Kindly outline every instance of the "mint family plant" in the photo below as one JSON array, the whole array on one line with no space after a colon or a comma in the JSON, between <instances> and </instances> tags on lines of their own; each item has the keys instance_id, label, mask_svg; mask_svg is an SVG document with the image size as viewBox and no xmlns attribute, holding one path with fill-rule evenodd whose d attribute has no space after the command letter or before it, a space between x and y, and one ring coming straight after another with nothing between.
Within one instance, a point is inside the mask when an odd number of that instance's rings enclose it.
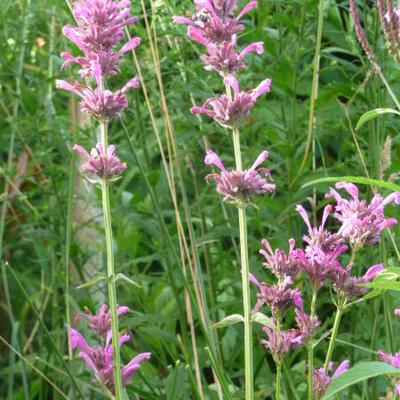
<instances>
[{"instance_id":1,"label":"mint family plant","mask_svg":"<svg viewBox=\"0 0 400 400\"><path fill-rule=\"evenodd\" d=\"M135 358L123 368L121 368L120 345L130 339L128 334L120 336L119 331L118 316L128 311L127 307L118 307L117 298L110 202L110 184L120 178L120 174L127 168L126 163L122 163L115 154L115 146L109 143L108 124L111 119L121 117L121 113L129 105L125 93L131 88L138 88L139 80L137 76L128 81L122 89L113 92L106 87L110 79L119 73L123 54L137 47L140 43L140 37L133 37L118 50L116 50L124 36L124 27L133 24L138 18L130 15L130 0L78 0L73 3L73 13L78 26L67 25L63 27L63 34L78 47L83 54L76 57L66 51L60 54L65 60L62 69L73 63L80 65L79 76L97 84L94 88L78 81L71 84L62 80L55 81L57 88L65 89L80 97L81 109L99 122L101 141L89 153L80 145L74 145L73 150L83 155L87 161L80 166L90 181L101 186L107 259L107 283L110 311L105 313L106 306L104 304L97 316L86 315L91 322L90 327L96 332L101 346L91 348L79 333L69 326L70 348L80 347L80 355L95 373L96 379L117 400L123 399L123 387L139 366L141 361L150 357L150 353L143 353Z\"/></svg>"}]
</instances>

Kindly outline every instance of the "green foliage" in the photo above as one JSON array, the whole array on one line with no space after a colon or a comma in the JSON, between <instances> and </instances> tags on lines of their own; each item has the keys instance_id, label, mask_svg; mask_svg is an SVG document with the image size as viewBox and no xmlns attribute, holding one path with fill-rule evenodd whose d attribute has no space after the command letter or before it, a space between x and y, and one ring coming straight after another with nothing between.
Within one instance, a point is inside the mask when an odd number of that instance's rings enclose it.
<instances>
[{"instance_id":1,"label":"green foliage","mask_svg":"<svg viewBox=\"0 0 400 400\"><path fill-rule=\"evenodd\" d=\"M203 286L209 324L243 313L236 208L221 205L213 186L204 182L210 169L204 165L204 135L210 148L221 154L227 169L234 165L231 134L205 118L199 119L189 113L192 95L197 105L221 90L221 80L216 74L205 72L199 57L201 46L188 40L184 26L172 24L172 15L192 15L192 0L174 1L159 0L145 3L152 34L154 28L167 110L163 106L140 2L133 2L132 13L141 17L130 31L143 39L136 51L150 102L154 125L142 89L129 93L129 106L122 121L113 121L110 126L111 143L118 144L119 154L129 167L121 181L114 184L111 195L119 304L129 306L132 312L121 317L121 329L130 333L132 340L122 348L123 364L140 352L152 351L151 361L145 362L128 387L129 399L200 399L191 339L194 333L204 399L218 399L212 368L223 381L224 399L243 398L243 324L239 323L208 333L196 308L194 278ZM65 264L70 266L69 286L71 319L86 307L95 312L106 300L104 245L99 189L84 180L77 168L70 148L77 142L88 149L96 140L96 131L78 112L76 100L64 92L55 89L55 79L75 80L77 70L72 67L60 72L61 51L79 52L60 32L63 25L74 22L67 2L52 0L3 0L0 5L0 149L1 180L0 259L9 262L21 282L20 286L6 267L0 277L0 336L13 346L14 352L0 341L0 397L8 399L62 399L58 389L72 399L79 398L73 380L87 399L105 399L75 350L68 361L65 295ZM342 179L360 184L360 196L371 199L373 185L384 195L399 189L400 152L399 117L381 81L373 74L367 82L363 82L371 68L356 39L344 0L326 2L320 59L321 63L312 147L301 175L295 180L305 151L308 123L318 9L317 0L259 1L259 7L245 18L246 31L237 38L241 47L252 41L265 41L265 54L247 56L248 69L240 73L241 87L247 91L269 76L272 80L271 93L259 99L242 131L241 140L244 167L249 165L265 148L271 154L266 163L277 187L274 194L255 200L255 207L248 207L250 271L261 281L272 282L258 251L265 236L273 247L287 249L287 238L294 237L298 246L306 229L294 206L301 203L310 211L315 197L319 203L315 213L319 221L328 184ZM397 269L390 270L369 285L374 298L355 303L343 317L333 356L334 365L349 357L354 368L334 381L329 393L338 398L375 400L384 394L390 380L376 377L394 372L377 361L377 349L399 350L398 321L391 318L392 310L400 305ZM254 316L254 378L257 399L273 398L275 371L272 358L258 342L264 335L262 328L271 322L266 308ZM359 7L366 33L394 93L399 94L398 68L387 54L375 4ZM399 227L382 237L382 245L363 249L357 254L353 272L361 276L371 265L382 261L391 268L398 268ZM296 350L284 359L281 399L305 399L305 351ZM165 114L168 110L177 152L166 165L173 172L176 201L187 247L181 254L182 238L155 129L168 159ZM330 287L318 293L317 313L323 324L318 334L328 331L334 319ZM118 89L137 72L133 58L128 54L121 67L122 74L109 84ZM314 348L316 368L322 366L328 345L326 335ZM383 146L388 135L392 140L390 166L380 172ZM309 310L311 290L302 276L297 281L303 286L305 306ZM186 308L188 296L192 304L193 331L188 322ZM397 209L388 205L387 216L399 217ZM17 351L35 366L47 380L19 357ZM335 230L337 223L330 217L328 227ZM85 322L76 324L87 335ZM294 313L287 313L288 322L294 321ZM253 304L258 300L252 287ZM361 381L374 377L367 386ZM385 118L375 118L385 110Z\"/></svg>"}]
</instances>

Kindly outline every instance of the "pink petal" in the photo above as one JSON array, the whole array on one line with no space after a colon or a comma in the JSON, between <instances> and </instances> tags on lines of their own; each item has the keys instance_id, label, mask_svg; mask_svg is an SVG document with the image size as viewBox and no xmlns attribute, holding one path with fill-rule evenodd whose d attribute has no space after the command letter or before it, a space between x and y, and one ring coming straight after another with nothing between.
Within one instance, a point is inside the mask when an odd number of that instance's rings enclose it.
<instances>
[{"instance_id":1,"label":"pink petal","mask_svg":"<svg viewBox=\"0 0 400 400\"><path fill-rule=\"evenodd\" d=\"M271 79L265 79L252 91L252 95L254 99L256 99L263 94L269 92L270 90L271 83Z\"/></svg>"},{"instance_id":2,"label":"pink petal","mask_svg":"<svg viewBox=\"0 0 400 400\"><path fill-rule=\"evenodd\" d=\"M135 76L134 78L129 81L128 82L122 89L121 92L124 93L132 87L137 88L139 87L139 80L138 76Z\"/></svg>"},{"instance_id":3,"label":"pink petal","mask_svg":"<svg viewBox=\"0 0 400 400\"><path fill-rule=\"evenodd\" d=\"M134 38L130 40L120 49L118 53L122 54L131 50L135 48L140 45L141 41L140 37L134 37Z\"/></svg>"},{"instance_id":4,"label":"pink petal","mask_svg":"<svg viewBox=\"0 0 400 400\"><path fill-rule=\"evenodd\" d=\"M252 10L258 6L258 2L257 1L253 1L249 3L241 10L241 11L237 16L235 19L236 19L236 21L240 20L243 16L244 15Z\"/></svg>"},{"instance_id":5,"label":"pink petal","mask_svg":"<svg viewBox=\"0 0 400 400\"><path fill-rule=\"evenodd\" d=\"M88 153L82 146L75 144L72 149L73 150L81 154L87 158L88 159L89 159L89 155Z\"/></svg>"},{"instance_id":6,"label":"pink petal","mask_svg":"<svg viewBox=\"0 0 400 400\"><path fill-rule=\"evenodd\" d=\"M194 21L189 18L181 16L173 16L173 22L177 24L181 24L194 25Z\"/></svg>"},{"instance_id":7,"label":"pink petal","mask_svg":"<svg viewBox=\"0 0 400 400\"><path fill-rule=\"evenodd\" d=\"M217 154L211 150L207 150L206 155L204 161L207 165L213 164L218 167L221 171L226 172L226 170Z\"/></svg>"},{"instance_id":8,"label":"pink petal","mask_svg":"<svg viewBox=\"0 0 400 400\"><path fill-rule=\"evenodd\" d=\"M348 182L337 182L335 186L338 189L344 188L353 198L354 200L358 200L358 190L357 186L352 183Z\"/></svg>"},{"instance_id":9,"label":"pink petal","mask_svg":"<svg viewBox=\"0 0 400 400\"><path fill-rule=\"evenodd\" d=\"M348 370L350 363L350 361L349 360L345 360L340 364L332 377L332 378L336 378L337 377L343 373Z\"/></svg>"},{"instance_id":10,"label":"pink petal","mask_svg":"<svg viewBox=\"0 0 400 400\"><path fill-rule=\"evenodd\" d=\"M263 54L264 50L263 46L263 42L256 42L247 46L246 48L242 50L240 54L241 58L242 58L247 54L250 52L254 52L255 51L259 54Z\"/></svg>"},{"instance_id":11,"label":"pink petal","mask_svg":"<svg viewBox=\"0 0 400 400\"><path fill-rule=\"evenodd\" d=\"M250 171L255 170L258 166L259 165L267 159L269 154L266 150L261 153L260 154L250 169Z\"/></svg>"},{"instance_id":12,"label":"pink petal","mask_svg":"<svg viewBox=\"0 0 400 400\"><path fill-rule=\"evenodd\" d=\"M312 230L312 229L308 215L303 207L304 206L298 205L296 207L296 211L300 214L307 226L310 233Z\"/></svg>"},{"instance_id":13,"label":"pink petal","mask_svg":"<svg viewBox=\"0 0 400 400\"><path fill-rule=\"evenodd\" d=\"M370 280L374 279L378 273L384 269L384 264L380 263L369 268L363 277L364 281L367 282Z\"/></svg>"}]
</instances>

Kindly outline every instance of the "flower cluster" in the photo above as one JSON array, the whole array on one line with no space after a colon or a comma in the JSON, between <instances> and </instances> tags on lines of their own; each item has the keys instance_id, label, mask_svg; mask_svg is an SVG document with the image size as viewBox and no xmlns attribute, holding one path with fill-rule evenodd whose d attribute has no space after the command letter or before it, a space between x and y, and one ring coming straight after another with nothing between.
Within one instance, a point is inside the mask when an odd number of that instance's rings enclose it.
<instances>
[{"instance_id":1,"label":"flower cluster","mask_svg":"<svg viewBox=\"0 0 400 400\"><path fill-rule=\"evenodd\" d=\"M87 162L81 165L82 170L90 174L92 174L100 178L104 177L109 178L113 176L121 174L127 167L126 163L121 163L118 157L114 156L115 146L110 144L107 149L107 153L105 153L102 144L98 143L95 148L92 149L90 155L83 147L78 145L74 145L73 149L78 153L82 154L87 160Z\"/></svg>"},{"instance_id":2,"label":"flower cluster","mask_svg":"<svg viewBox=\"0 0 400 400\"><path fill-rule=\"evenodd\" d=\"M174 17L174 23L188 25L188 37L203 45L208 54L200 56L207 70L218 72L224 79L228 92L218 97L213 97L207 100L202 107L192 107L191 112L195 114L203 113L209 116L223 126L233 129L237 129L244 117L248 115L259 96L270 91L271 79L266 79L255 89L249 92L240 92L238 82L235 76L238 71L246 67L244 59L248 53L255 52L262 54L264 50L262 41L252 43L241 50L237 48L237 33L244 29L244 25L239 22L243 16L258 6L258 1L251 1L235 16L237 8L237 0L195 0L195 5L198 11L190 18L179 16ZM234 95L232 98L231 89L233 89Z\"/></svg>"},{"instance_id":3,"label":"flower cluster","mask_svg":"<svg viewBox=\"0 0 400 400\"><path fill-rule=\"evenodd\" d=\"M391 365L396 368L400 369L400 352L398 352L393 355L383 350L379 350L377 353L380 359L387 364ZM394 383L394 391L396 395L400 395L400 377L398 376L392 376L391 378ZM396 316L400 317L400 309L396 309L394 313L395 315Z\"/></svg>"},{"instance_id":4,"label":"flower cluster","mask_svg":"<svg viewBox=\"0 0 400 400\"><path fill-rule=\"evenodd\" d=\"M230 171L227 171L216 153L209 149L206 154L205 161L206 165L214 164L222 172L207 175L205 180L213 179L216 183L216 191L224 196L224 201L234 201L237 205L242 206L246 204L253 195L264 195L267 190L271 192L275 189L275 185L267 182L267 179L272 180L269 170L263 167L257 168L259 165L267 159L268 155L267 151L262 152L253 164L250 169L239 171L234 170ZM262 171L265 175L265 179L261 174Z\"/></svg>"},{"instance_id":5,"label":"flower cluster","mask_svg":"<svg viewBox=\"0 0 400 400\"><path fill-rule=\"evenodd\" d=\"M339 235L331 233L325 229L326 222L331 210L331 205L325 206L321 225L318 227L312 227L308 216L305 210L301 205L297 205L296 209L302 217L308 228L308 235L304 235L303 239L306 244L304 252L299 251L297 256L301 259L302 269L308 276L313 287L321 287L325 281L329 279L334 269L341 267L337 260L338 256L344 252L347 248L343 240Z\"/></svg>"},{"instance_id":6,"label":"flower cluster","mask_svg":"<svg viewBox=\"0 0 400 400\"><path fill-rule=\"evenodd\" d=\"M63 80L56 80L56 87L70 92L76 95L81 99L80 104L82 110L95 118L103 124L113 118L120 118L122 111L129 105L125 93L131 88L138 88L139 80L137 76L128 81L120 90L113 92L105 87L105 79L120 72L121 57L124 53L133 49L140 44L140 38L134 37L126 43L118 50L116 50L124 35L124 27L135 22L138 17L129 17L130 11L130 0L76 0L73 4L73 12L78 26L65 25L63 29L64 35L77 46L83 55L76 57L67 52L62 52L61 56L65 59L61 69L65 68L69 65L75 63L80 65L79 75L83 78L94 78L96 85L95 89L77 81L72 84ZM81 166L84 171L101 177L105 175L107 177L121 173L127 167L114 154L115 147L110 145L107 149L106 139L102 147L97 145L90 155L80 146L75 145L74 149L82 154L87 158L88 162Z\"/></svg>"},{"instance_id":7,"label":"flower cluster","mask_svg":"<svg viewBox=\"0 0 400 400\"><path fill-rule=\"evenodd\" d=\"M275 361L279 362L288 352L301 345L315 330L319 326L319 322L316 316L312 317L304 312L303 302L299 288L288 288L293 282L292 278L299 272L300 266L297 255L301 250L294 248L295 243L292 238L289 242L290 247L287 255L283 250L277 249L273 251L268 241L265 239L261 242L267 248L268 252L263 249L259 251L266 259L265 268L269 270L275 275L278 280L277 284L269 285L265 283L261 283L250 273L250 279L260 290L257 294L258 300L256 305L253 310L254 313L258 312L264 304L270 309L272 316L271 321L275 329L264 327L264 331L267 335L269 339L262 339L260 343L269 349ZM281 329L284 316L287 310L295 306L297 328L286 330Z\"/></svg>"},{"instance_id":8,"label":"flower cluster","mask_svg":"<svg viewBox=\"0 0 400 400\"><path fill-rule=\"evenodd\" d=\"M106 312L107 306L103 305L97 315L89 313L83 313L77 314L76 318L84 317L89 320L89 326L96 334L99 344L90 347L84 337L76 330L71 327L68 328L70 346L72 349L79 348L80 352L79 355L95 373L95 381L105 387L113 394L115 394L113 360L113 348L111 344L111 319L110 312ZM151 353L147 352L139 354L123 367L121 371L123 385L129 384L132 376L140 367L142 361L151 357ZM124 334L119 337L120 346L130 339L129 334ZM129 311L128 307L118 307L118 316Z\"/></svg>"},{"instance_id":9,"label":"flower cluster","mask_svg":"<svg viewBox=\"0 0 400 400\"><path fill-rule=\"evenodd\" d=\"M325 393L328 387L331 383L333 379L344 373L344 372L348 370L350 364L349 360L344 360L338 367L332 377L325 373L325 368L323 367L313 370L313 399L320 400ZM328 372L331 372L333 368L333 364L334 363L330 362L328 368Z\"/></svg>"},{"instance_id":10,"label":"flower cluster","mask_svg":"<svg viewBox=\"0 0 400 400\"><path fill-rule=\"evenodd\" d=\"M366 244L379 243L382 230L397 224L397 220L393 218L384 218L384 209L386 205L392 202L396 204L400 204L400 193L396 192L391 194L384 199L379 193L374 196L369 206L366 201L358 199L358 189L356 185L348 182L339 182L335 185L337 189L345 189L352 198L349 200L344 198L335 190L332 187L326 197L333 197L336 201L335 213L333 214L342 224L338 232L342 237L348 239L353 249L357 250Z\"/></svg>"}]
</instances>

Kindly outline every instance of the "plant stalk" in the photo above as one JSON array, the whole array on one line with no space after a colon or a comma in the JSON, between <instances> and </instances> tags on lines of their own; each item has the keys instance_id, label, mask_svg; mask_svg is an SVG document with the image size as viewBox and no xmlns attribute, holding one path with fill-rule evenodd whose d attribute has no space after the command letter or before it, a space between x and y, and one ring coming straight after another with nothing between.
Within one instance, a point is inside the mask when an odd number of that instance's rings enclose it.
<instances>
[{"instance_id":1,"label":"plant stalk","mask_svg":"<svg viewBox=\"0 0 400 400\"><path fill-rule=\"evenodd\" d=\"M340 303L338 303L335 319L329 344L328 351L326 357L324 366L326 375L328 372L329 363L330 363L333 351L335 340L336 339L343 311L343 309Z\"/></svg>"},{"instance_id":2,"label":"plant stalk","mask_svg":"<svg viewBox=\"0 0 400 400\"><path fill-rule=\"evenodd\" d=\"M245 400L253 400L253 352L252 345L251 312L250 293L249 270L248 252L247 233L247 226L246 209L242 206L238 206L239 229L240 237L241 268L242 280L243 310L244 308L244 340L245 362ZM233 139L236 167L237 171L242 169L242 164L240 146L239 132L236 126L233 130Z\"/></svg>"},{"instance_id":3,"label":"plant stalk","mask_svg":"<svg viewBox=\"0 0 400 400\"><path fill-rule=\"evenodd\" d=\"M308 384L308 400L313 400L313 335L311 332L308 345L308 376L307 380ZM310 320L312 321L314 317L315 313L315 307L317 291L317 285L313 283L313 289L311 307L310 316Z\"/></svg>"},{"instance_id":4,"label":"plant stalk","mask_svg":"<svg viewBox=\"0 0 400 400\"><path fill-rule=\"evenodd\" d=\"M117 300L115 280L113 243L113 238L111 222L111 217L109 193L109 186L106 176L103 176L102 181L102 200L104 219L104 224L106 244L107 264L107 280L109 300L109 306L111 314L112 341L113 351L114 385L115 383L115 396L116 400L122 400L123 390L122 386L120 354L119 335L117 308ZM100 124L102 145L104 153L106 154L108 145L107 140L107 122L101 122Z\"/></svg>"}]
</instances>

